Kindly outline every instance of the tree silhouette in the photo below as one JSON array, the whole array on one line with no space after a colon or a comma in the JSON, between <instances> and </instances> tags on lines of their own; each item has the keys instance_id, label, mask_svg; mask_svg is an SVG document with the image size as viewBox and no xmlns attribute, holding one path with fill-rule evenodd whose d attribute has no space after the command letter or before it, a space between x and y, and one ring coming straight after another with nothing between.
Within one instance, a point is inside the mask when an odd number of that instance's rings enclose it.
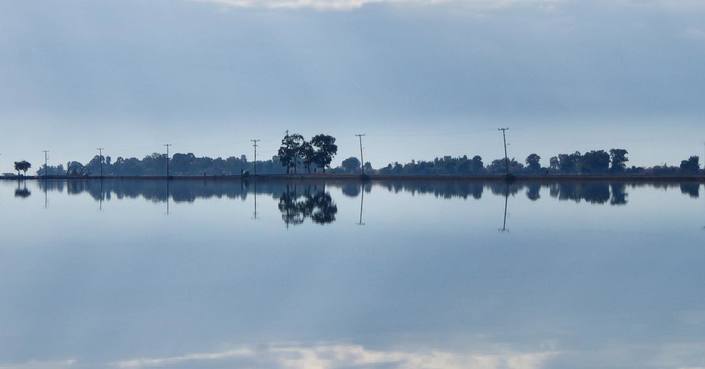
<instances>
[{"instance_id":1,"label":"tree silhouette","mask_svg":"<svg viewBox=\"0 0 705 369\"><path fill-rule=\"evenodd\" d=\"M692 156L687 160L683 160L680 165L680 169L684 172L686 173L693 174L698 172L700 168L699 161L699 157L697 156Z\"/></svg>"},{"instance_id":2,"label":"tree silhouette","mask_svg":"<svg viewBox=\"0 0 705 369\"><path fill-rule=\"evenodd\" d=\"M611 170L617 172L622 172L626 169L626 164L629 160L627 157L628 151L624 149L610 149L611 163Z\"/></svg>"},{"instance_id":3,"label":"tree silhouette","mask_svg":"<svg viewBox=\"0 0 705 369\"><path fill-rule=\"evenodd\" d=\"M288 134L288 131L282 140L281 146L278 151L279 160L286 169L286 173L290 174L292 168L296 172L297 163L302 159L302 151L301 149L305 142L303 136L299 134Z\"/></svg>"},{"instance_id":4,"label":"tree silhouette","mask_svg":"<svg viewBox=\"0 0 705 369\"><path fill-rule=\"evenodd\" d=\"M299 155L308 173L312 172L311 171L311 165L314 163L315 159L316 152L311 144L305 141L304 141L299 150Z\"/></svg>"},{"instance_id":5,"label":"tree silhouette","mask_svg":"<svg viewBox=\"0 0 705 369\"><path fill-rule=\"evenodd\" d=\"M579 162L579 166L580 172L585 173L603 173L608 171L610 163L610 154L609 154L603 150L598 150L596 151L590 151L584 154Z\"/></svg>"},{"instance_id":6,"label":"tree silhouette","mask_svg":"<svg viewBox=\"0 0 705 369\"><path fill-rule=\"evenodd\" d=\"M18 176L20 175L19 172L22 171L26 176L26 172L31 168L31 164L28 162L24 160L23 160L19 162L14 162L14 167L17 172L18 172Z\"/></svg>"},{"instance_id":7,"label":"tree silhouette","mask_svg":"<svg viewBox=\"0 0 705 369\"><path fill-rule=\"evenodd\" d=\"M541 167L540 162L541 158L538 154L532 153L527 157L525 161L529 170L536 172L541 170Z\"/></svg>"},{"instance_id":8,"label":"tree silhouette","mask_svg":"<svg viewBox=\"0 0 705 369\"><path fill-rule=\"evenodd\" d=\"M321 134L314 136L311 140L311 145L316 149L313 158L313 162L325 172L325 169L329 166L337 152L338 148L335 143L336 139L330 135Z\"/></svg>"},{"instance_id":9,"label":"tree silhouette","mask_svg":"<svg viewBox=\"0 0 705 369\"><path fill-rule=\"evenodd\" d=\"M355 157L350 157L346 159L341 163L342 168L347 172L354 172L360 168L360 160Z\"/></svg>"}]
</instances>

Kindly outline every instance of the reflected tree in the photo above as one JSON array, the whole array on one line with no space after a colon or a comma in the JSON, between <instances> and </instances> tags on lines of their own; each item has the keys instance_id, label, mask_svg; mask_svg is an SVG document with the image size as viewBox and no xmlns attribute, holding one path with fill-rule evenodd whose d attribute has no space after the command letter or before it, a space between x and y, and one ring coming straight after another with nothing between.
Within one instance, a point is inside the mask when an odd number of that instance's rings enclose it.
<instances>
[{"instance_id":1,"label":"reflected tree","mask_svg":"<svg viewBox=\"0 0 705 369\"><path fill-rule=\"evenodd\" d=\"M699 198L700 183L681 183L680 186L681 193L687 195L692 198Z\"/></svg>"},{"instance_id":2,"label":"reflected tree","mask_svg":"<svg viewBox=\"0 0 705 369\"><path fill-rule=\"evenodd\" d=\"M536 183L530 183L528 186L526 194L528 199L532 201L536 201L540 199L540 184Z\"/></svg>"},{"instance_id":3,"label":"reflected tree","mask_svg":"<svg viewBox=\"0 0 705 369\"><path fill-rule=\"evenodd\" d=\"M333 223L336 219L336 215L338 210L337 206L333 201L331 195L323 190L310 187L307 187L300 195L297 191L296 187L292 190L288 185L286 189L279 197L278 208L282 214L282 218L287 226L303 224L307 217L317 224L326 224Z\"/></svg>"},{"instance_id":4,"label":"reflected tree","mask_svg":"<svg viewBox=\"0 0 705 369\"><path fill-rule=\"evenodd\" d=\"M609 186L611 186L611 192L612 196L610 202L611 205L627 205L627 200L626 185L623 183L613 183Z\"/></svg>"}]
</instances>

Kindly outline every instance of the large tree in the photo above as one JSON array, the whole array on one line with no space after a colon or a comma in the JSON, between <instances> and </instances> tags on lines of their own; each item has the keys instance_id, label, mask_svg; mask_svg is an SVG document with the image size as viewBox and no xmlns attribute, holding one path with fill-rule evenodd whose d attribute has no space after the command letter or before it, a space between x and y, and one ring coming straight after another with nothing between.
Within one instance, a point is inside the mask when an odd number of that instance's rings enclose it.
<instances>
[{"instance_id":1,"label":"large tree","mask_svg":"<svg viewBox=\"0 0 705 369\"><path fill-rule=\"evenodd\" d=\"M303 158L301 158L302 151L301 149L305 142L303 136L299 134L290 134L287 132L283 139L280 147L278 153L279 160L286 169L288 175L293 167L295 173L298 162Z\"/></svg>"},{"instance_id":2,"label":"large tree","mask_svg":"<svg viewBox=\"0 0 705 369\"><path fill-rule=\"evenodd\" d=\"M627 157L628 151L624 149L610 149L611 163L611 170L617 172L621 172L625 170L626 164L629 160Z\"/></svg>"},{"instance_id":3,"label":"large tree","mask_svg":"<svg viewBox=\"0 0 705 369\"><path fill-rule=\"evenodd\" d=\"M325 169L330 166L330 164L337 153L338 148L335 143L336 141L335 137L323 134L315 135L311 140L311 145L315 150L313 157L313 162L325 172Z\"/></svg>"},{"instance_id":4,"label":"large tree","mask_svg":"<svg viewBox=\"0 0 705 369\"><path fill-rule=\"evenodd\" d=\"M699 161L699 157L697 156L692 156L687 160L683 160L680 165L680 168L682 172L690 174L693 174L698 172L700 168Z\"/></svg>"},{"instance_id":5,"label":"large tree","mask_svg":"<svg viewBox=\"0 0 705 369\"><path fill-rule=\"evenodd\" d=\"M299 150L299 155L308 173L312 172L311 171L311 165L315 163L316 155L316 151L312 145L308 142L304 141Z\"/></svg>"}]
</instances>

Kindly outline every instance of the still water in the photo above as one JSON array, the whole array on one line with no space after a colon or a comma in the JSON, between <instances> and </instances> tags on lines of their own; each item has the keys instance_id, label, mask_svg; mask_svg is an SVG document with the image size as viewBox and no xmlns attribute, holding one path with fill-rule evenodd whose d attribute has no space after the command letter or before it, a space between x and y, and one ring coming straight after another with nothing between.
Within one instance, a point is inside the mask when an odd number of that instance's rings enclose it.
<instances>
[{"instance_id":1,"label":"still water","mask_svg":"<svg viewBox=\"0 0 705 369\"><path fill-rule=\"evenodd\" d=\"M339 369L345 368L426 369L650 368L705 369L705 205L699 184L642 184L583 182L514 184L446 181L358 183L346 182L108 181L0 182L0 298L0 369L72 368Z\"/></svg>"}]
</instances>

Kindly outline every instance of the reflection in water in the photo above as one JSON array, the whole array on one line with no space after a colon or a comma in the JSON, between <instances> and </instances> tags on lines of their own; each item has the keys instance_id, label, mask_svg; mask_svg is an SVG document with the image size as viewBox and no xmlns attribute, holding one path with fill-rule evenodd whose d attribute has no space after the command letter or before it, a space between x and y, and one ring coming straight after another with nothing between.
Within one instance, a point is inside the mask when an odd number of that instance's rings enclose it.
<instances>
[{"instance_id":1,"label":"reflection in water","mask_svg":"<svg viewBox=\"0 0 705 369\"><path fill-rule=\"evenodd\" d=\"M38 183L43 191L65 191L69 194L87 193L99 202L99 209L103 209L103 202L111 200L111 193L118 199L142 197L154 202L165 202L166 214L170 215L170 202L192 202L200 198L245 198L250 195L254 197L253 219L258 219L257 198L260 193L271 195L278 200L278 207L287 226L302 224L307 218L317 224L328 224L335 221L338 209L332 197L326 188L338 188L345 197L360 197L359 225L364 225L363 218L364 196L374 187L395 193L404 192L414 195L431 194L440 198L481 199L487 188L491 194L504 197L504 217L500 231L507 232L508 199L524 190L529 201L541 200L541 189L546 189L550 197L562 201L586 202L590 204L619 206L628 204L628 189L643 186L659 188L679 188L682 193L692 198L698 198L700 194L700 183L639 183L584 181L540 182L523 182L505 183L500 181L490 182L468 181L388 181L369 183L346 181L199 181L105 180L73 180L69 181L42 181ZM15 197L28 197L32 193L25 187L19 188L19 182Z\"/></svg>"},{"instance_id":2,"label":"reflection in water","mask_svg":"<svg viewBox=\"0 0 705 369\"><path fill-rule=\"evenodd\" d=\"M457 352L441 351L415 352L401 349L387 351L367 348L361 345L341 344L298 345L289 344L284 345L240 346L214 352L189 353L176 356L128 359L112 363L113 367L124 369L140 369L164 367L210 367L214 364L218 367L264 369L334 369L357 368L423 369L540 369L558 353L550 351L528 352L515 352L500 348L494 352Z\"/></svg>"},{"instance_id":3,"label":"reflection in water","mask_svg":"<svg viewBox=\"0 0 705 369\"><path fill-rule=\"evenodd\" d=\"M694 198L700 198L700 183L639 183L584 181L538 182L517 182L509 184L500 181L490 182L468 181L388 181L369 183L345 181L241 181L201 181L191 180L169 181L143 180L107 180L102 181L80 180L39 182L39 186L43 189L74 194L87 193L98 201L109 199L112 192L118 199L142 197L152 201L192 202L200 198L245 198L250 194L269 194L277 197L295 188L302 194L307 186L313 189L322 187L337 188L346 196L357 197L363 192L370 192L372 188L385 189L394 193L405 192L414 195L423 195L430 194L442 198L481 199L486 189L496 196L515 195L525 190L527 198L533 201L541 199L541 189L547 189L551 198L563 201L587 202L593 204L623 205L627 203L628 188L646 187L661 188L679 188L682 193Z\"/></svg>"},{"instance_id":4,"label":"reflection in water","mask_svg":"<svg viewBox=\"0 0 705 369\"><path fill-rule=\"evenodd\" d=\"M509 189L509 185L508 183L505 187L504 200L504 204L503 223L502 227L499 231L503 233L508 231L506 227L507 225L507 215L508 207ZM537 192L536 196L538 196L538 190L536 190ZM531 186L530 189L531 191Z\"/></svg>"},{"instance_id":5,"label":"reflection in water","mask_svg":"<svg viewBox=\"0 0 705 369\"><path fill-rule=\"evenodd\" d=\"M360 209L358 225L362 226L366 224L363 221L363 214L364 202L364 198L365 190L361 191L360 204Z\"/></svg>"},{"instance_id":6,"label":"reflection in water","mask_svg":"<svg viewBox=\"0 0 705 369\"><path fill-rule=\"evenodd\" d=\"M6 302L0 305L0 368L48 368L93 369L137 368L368 369L588 369L597 368L652 369L705 368L702 352L705 328L702 213L698 184L585 183L405 181L363 183L352 181L126 181L94 180L0 183L3 227L0 291ZM54 198L51 211L41 211L41 198L13 199L15 190L40 190ZM120 206L110 206L113 200L139 197ZM299 225L294 233L283 228L284 224ZM158 220L165 207L172 217ZM338 220L334 227L316 227ZM669 188L667 195L652 188ZM101 217L94 212L106 205Z\"/></svg>"},{"instance_id":7,"label":"reflection in water","mask_svg":"<svg viewBox=\"0 0 705 369\"><path fill-rule=\"evenodd\" d=\"M291 186L287 185L285 191L280 195L279 200L278 207L282 214L282 218L287 226L292 225L298 225L303 223L305 219L310 218L315 224L326 224L334 222L338 210L329 193L325 192L325 188L320 188L316 186L306 186L299 192L296 185Z\"/></svg>"},{"instance_id":8,"label":"reflection in water","mask_svg":"<svg viewBox=\"0 0 705 369\"><path fill-rule=\"evenodd\" d=\"M15 197L22 198L27 198L31 195L31 191L28 190L26 186L26 181L19 182L18 180L17 187L17 188L14 193ZM20 187L21 183L22 183L22 187Z\"/></svg>"},{"instance_id":9,"label":"reflection in water","mask_svg":"<svg viewBox=\"0 0 705 369\"><path fill-rule=\"evenodd\" d=\"M699 198L699 194L700 184L698 183L681 183L680 186L681 192L688 195L693 198Z\"/></svg>"}]
</instances>

